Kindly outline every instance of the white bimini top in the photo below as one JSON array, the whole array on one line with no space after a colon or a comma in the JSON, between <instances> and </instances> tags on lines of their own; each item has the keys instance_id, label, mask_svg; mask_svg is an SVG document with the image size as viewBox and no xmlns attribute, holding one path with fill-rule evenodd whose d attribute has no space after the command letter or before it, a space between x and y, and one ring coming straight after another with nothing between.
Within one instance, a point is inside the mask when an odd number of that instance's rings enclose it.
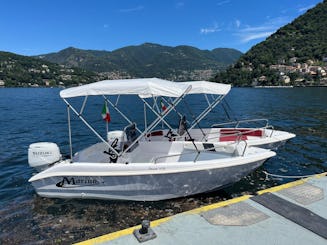
<instances>
[{"instance_id":1,"label":"white bimini top","mask_svg":"<svg viewBox=\"0 0 327 245\"><path fill-rule=\"evenodd\" d=\"M189 81L187 82L180 82L180 84L191 85L192 87L188 94L207 94L226 95L230 91L231 87L231 85L229 84L225 84L212 82L204 81Z\"/></svg>"},{"instance_id":2,"label":"white bimini top","mask_svg":"<svg viewBox=\"0 0 327 245\"><path fill-rule=\"evenodd\" d=\"M155 78L141 78L139 79L131 79L109 80L105 80L97 82L76 87L74 87L62 90L60 93L61 98L67 98L83 96L96 95L137 95L142 98L146 98L160 96L175 97L179 97L190 89L190 85L181 83L173 82L166 80Z\"/></svg>"}]
</instances>

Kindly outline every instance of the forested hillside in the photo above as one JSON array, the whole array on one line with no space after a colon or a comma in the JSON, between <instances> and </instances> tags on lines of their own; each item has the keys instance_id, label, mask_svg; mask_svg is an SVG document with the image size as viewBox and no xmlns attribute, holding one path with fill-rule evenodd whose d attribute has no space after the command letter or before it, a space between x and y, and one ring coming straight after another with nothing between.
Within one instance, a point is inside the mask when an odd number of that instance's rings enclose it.
<instances>
[{"instance_id":1,"label":"forested hillside","mask_svg":"<svg viewBox=\"0 0 327 245\"><path fill-rule=\"evenodd\" d=\"M234 49L218 48L211 51L207 50L201 50L197 48L189 46L182 46L172 47L149 43L136 46L130 46L118 49L111 52L107 51L85 50L74 48L68 48L55 53L36 56L42 59L52 62L62 64L67 66L83 68L83 69L101 73L109 78L127 77L156 77L174 80L193 80L208 79L217 72L225 69L229 65L233 63L239 58L242 53Z\"/></svg>"},{"instance_id":2,"label":"forested hillside","mask_svg":"<svg viewBox=\"0 0 327 245\"><path fill-rule=\"evenodd\" d=\"M75 84L88 83L96 79L96 73L87 71L77 68L71 68L42 60L25 56L23 56L7 52L0 52L0 86L13 87L21 86L22 87L31 86L35 87L42 86L67 86Z\"/></svg>"},{"instance_id":3,"label":"forested hillside","mask_svg":"<svg viewBox=\"0 0 327 245\"><path fill-rule=\"evenodd\" d=\"M264 85L322 85L327 84L326 68L327 60L327 2L326 0L296 19L291 23L281 28L275 33L262 42L253 47L238 60L236 64L226 70L226 72L221 72L215 76L214 80L222 82L231 83L237 86Z\"/></svg>"}]
</instances>

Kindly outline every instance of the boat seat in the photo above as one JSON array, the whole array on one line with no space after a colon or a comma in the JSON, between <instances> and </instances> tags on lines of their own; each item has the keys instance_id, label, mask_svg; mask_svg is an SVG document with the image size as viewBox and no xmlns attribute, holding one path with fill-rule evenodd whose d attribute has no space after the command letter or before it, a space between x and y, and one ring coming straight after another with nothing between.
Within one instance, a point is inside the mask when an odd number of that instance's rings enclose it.
<instances>
[{"instance_id":1,"label":"boat seat","mask_svg":"<svg viewBox=\"0 0 327 245\"><path fill-rule=\"evenodd\" d=\"M185 136L184 140L187 141L194 141L193 137L190 134L187 127L187 123L185 115L184 114L181 118L180 116L179 123L179 127L177 131L177 134L180 136Z\"/></svg>"},{"instance_id":2,"label":"boat seat","mask_svg":"<svg viewBox=\"0 0 327 245\"><path fill-rule=\"evenodd\" d=\"M170 146L168 150L168 152L167 156L170 155L170 157L165 158L161 159L161 162L178 162L184 149L184 143L182 142L180 142L176 141L178 142L173 142Z\"/></svg>"},{"instance_id":3,"label":"boat seat","mask_svg":"<svg viewBox=\"0 0 327 245\"><path fill-rule=\"evenodd\" d=\"M248 138L248 136L261 137L263 136L263 132L261 129L251 130L253 129L248 129L236 128L230 129L226 128L228 129L221 129L220 132L220 136L219 141L221 142L230 141L243 140L247 140ZM240 135L237 134L242 134Z\"/></svg>"},{"instance_id":4,"label":"boat seat","mask_svg":"<svg viewBox=\"0 0 327 245\"><path fill-rule=\"evenodd\" d=\"M160 137L158 136L163 136L164 134L163 135L163 130L156 130L158 131L153 131L147 134L146 135L146 136L150 141L152 137L159 137L160 140Z\"/></svg>"},{"instance_id":5,"label":"boat seat","mask_svg":"<svg viewBox=\"0 0 327 245\"><path fill-rule=\"evenodd\" d=\"M221 137L220 135L219 141L222 142L230 141L243 140L247 140L247 136L245 135L239 135L241 136L235 135L222 135Z\"/></svg>"},{"instance_id":6,"label":"boat seat","mask_svg":"<svg viewBox=\"0 0 327 245\"><path fill-rule=\"evenodd\" d=\"M187 129L186 119L185 115L183 116L179 119L179 124L178 124L179 126L177 131L178 135L182 136L183 135L184 135Z\"/></svg>"}]
</instances>

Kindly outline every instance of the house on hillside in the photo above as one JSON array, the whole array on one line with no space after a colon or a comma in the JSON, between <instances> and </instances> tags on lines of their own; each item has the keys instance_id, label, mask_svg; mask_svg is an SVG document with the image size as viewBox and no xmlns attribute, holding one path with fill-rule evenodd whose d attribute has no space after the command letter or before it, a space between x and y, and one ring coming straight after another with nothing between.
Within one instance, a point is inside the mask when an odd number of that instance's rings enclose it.
<instances>
[{"instance_id":1,"label":"house on hillside","mask_svg":"<svg viewBox=\"0 0 327 245\"><path fill-rule=\"evenodd\" d=\"M290 83L290 81L291 81L289 76L285 75L284 74L281 78L281 81L286 84Z\"/></svg>"},{"instance_id":2,"label":"house on hillside","mask_svg":"<svg viewBox=\"0 0 327 245\"><path fill-rule=\"evenodd\" d=\"M293 64L295 64L297 61L297 57L293 57L289 59L289 62Z\"/></svg>"},{"instance_id":3,"label":"house on hillside","mask_svg":"<svg viewBox=\"0 0 327 245\"><path fill-rule=\"evenodd\" d=\"M265 76L260 76L258 80L259 82L263 82L267 81L267 77Z\"/></svg>"}]
</instances>

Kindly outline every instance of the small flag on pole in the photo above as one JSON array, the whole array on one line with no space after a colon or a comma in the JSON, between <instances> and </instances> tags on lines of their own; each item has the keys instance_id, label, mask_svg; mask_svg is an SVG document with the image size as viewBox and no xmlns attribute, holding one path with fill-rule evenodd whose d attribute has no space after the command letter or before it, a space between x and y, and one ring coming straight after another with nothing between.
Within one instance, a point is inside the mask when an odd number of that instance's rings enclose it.
<instances>
[{"instance_id":1,"label":"small flag on pole","mask_svg":"<svg viewBox=\"0 0 327 245\"><path fill-rule=\"evenodd\" d=\"M162 111L165 111L167 108L165 104L164 104L162 100L159 102L161 103L161 107Z\"/></svg>"},{"instance_id":2,"label":"small flag on pole","mask_svg":"<svg viewBox=\"0 0 327 245\"><path fill-rule=\"evenodd\" d=\"M109 123L111 120L111 119L108 107L107 108L107 104L106 102L103 106L102 113L101 112L102 116L103 120L104 120Z\"/></svg>"}]
</instances>

